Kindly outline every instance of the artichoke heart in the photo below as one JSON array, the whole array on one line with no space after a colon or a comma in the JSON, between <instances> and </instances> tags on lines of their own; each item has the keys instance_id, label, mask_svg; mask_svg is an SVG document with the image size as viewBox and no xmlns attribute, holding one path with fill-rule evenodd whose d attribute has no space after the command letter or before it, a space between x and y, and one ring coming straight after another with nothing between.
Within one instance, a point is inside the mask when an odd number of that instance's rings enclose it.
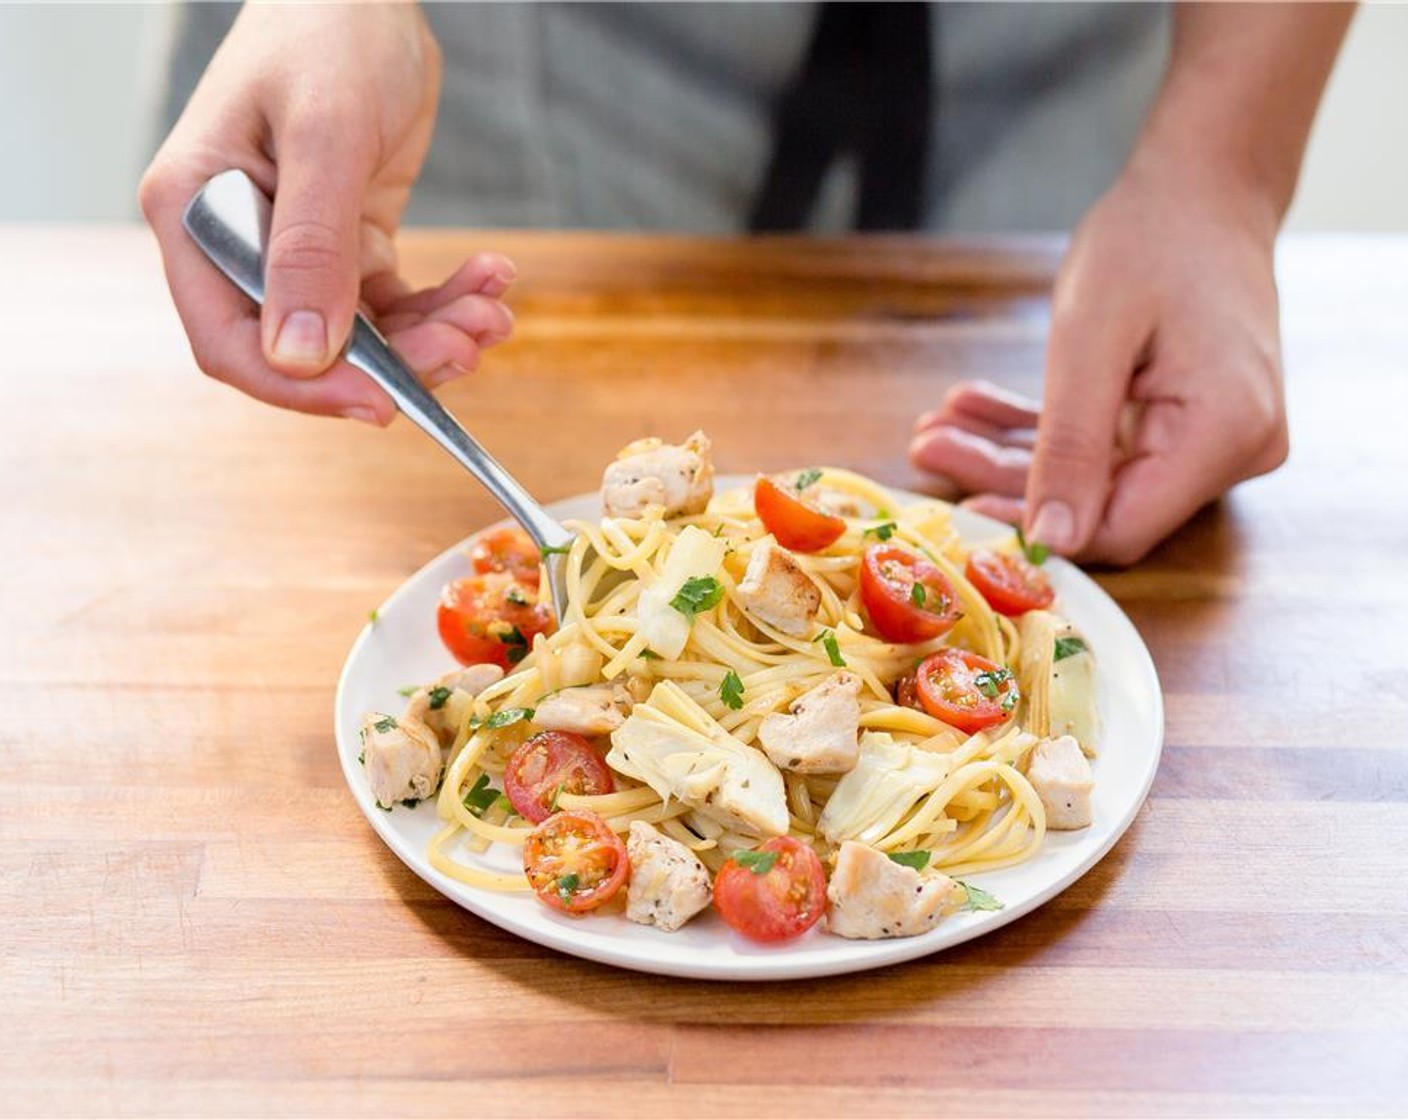
<instances>
[{"instance_id":1,"label":"artichoke heart","mask_svg":"<svg viewBox=\"0 0 1408 1120\"><path fill-rule=\"evenodd\" d=\"M893 829L918 802L938 788L951 770L948 756L895 741L889 733L868 731L861 735L856 767L842 777L828 801L818 823L818 832L832 845L850 839L874 846Z\"/></svg>"}]
</instances>

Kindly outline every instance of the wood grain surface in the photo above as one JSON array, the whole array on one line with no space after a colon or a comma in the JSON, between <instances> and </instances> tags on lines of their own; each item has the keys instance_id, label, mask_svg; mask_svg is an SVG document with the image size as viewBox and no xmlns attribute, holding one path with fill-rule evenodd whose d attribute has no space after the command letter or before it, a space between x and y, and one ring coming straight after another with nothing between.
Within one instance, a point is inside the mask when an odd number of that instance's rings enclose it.
<instances>
[{"instance_id":1,"label":"wood grain surface","mask_svg":"<svg viewBox=\"0 0 1408 1120\"><path fill-rule=\"evenodd\" d=\"M563 957L504 934L429 891L375 838L344 788L334 753L331 698L343 657L370 609L427 559L496 514L480 490L405 422L385 431L274 412L195 373L146 236L137 230L0 230L0 1114L629 1115L633 1116L1395 1114L1408 1108L1408 241L1298 241L1282 250L1282 291L1294 456L1278 475L1243 486L1134 569L1097 575L1144 633L1167 690L1167 751L1150 800L1124 841L1083 880L1047 906L991 936L907 966L832 980L743 987L647 977ZM1055 243L741 241L423 232L404 239L411 273L427 279L491 242L518 259L517 336L447 400L544 500L592 488L613 450L636 435L708 429L722 470L765 470L825 459L903 486L923 485L903 456L911 418L963 375L1037 389Z\"/></svg>"}]
</instances>

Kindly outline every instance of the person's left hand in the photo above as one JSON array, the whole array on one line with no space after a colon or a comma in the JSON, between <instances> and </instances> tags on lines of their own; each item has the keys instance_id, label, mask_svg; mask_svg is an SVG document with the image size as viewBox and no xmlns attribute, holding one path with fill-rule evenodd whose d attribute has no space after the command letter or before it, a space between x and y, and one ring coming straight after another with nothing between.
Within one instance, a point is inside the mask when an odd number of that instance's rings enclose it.
<instances>
[{"instance_id":1,"label":"person's left hand","mask_svg":"<svg viewBox=\"0 0 1408 1120\"><path fill-rule=\"evenodd\" d=\"M1078 229L1056 281L1047 356L1044 406L981 381L955 385L939 408L919 418L909 453L917 466L945 477L979 511L1025 527L1029 538L1080 559L1133 564L1207 503L1240 481L1273 470L1286 459L1288 444L1280 365L1277 300L1272 270L1276 217L1254 194L1214 172L1181 161L1146 158L1135 163L1093 208Z\"/></svg>"}]
</instances>

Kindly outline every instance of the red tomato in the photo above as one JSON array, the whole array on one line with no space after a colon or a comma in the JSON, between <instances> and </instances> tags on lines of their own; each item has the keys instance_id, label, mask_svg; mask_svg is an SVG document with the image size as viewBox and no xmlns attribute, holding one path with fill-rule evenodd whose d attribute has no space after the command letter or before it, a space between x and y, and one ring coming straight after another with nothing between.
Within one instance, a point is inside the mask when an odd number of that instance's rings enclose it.
<instances>
[{"instance_id":1,"label":"red tomato","mask_svg":"<svg viewBox=\"0 0 1408 1120\"><path fill-rule=\"evenodd\" d=\"M733 857L718 872L714 886L714 903L725 922L745 937L762 942L777 942L797 937L816 923L826 911L826 879L820 860L811 848L795 838L789 836L770 839L745 858L755 862L755 867L746 866ZM755 861L758 854L774 854L774 860L766 870Z\"/></svg>"},{"instance_id":2,"label":"red tomato","mask_svg":"<svg viewBox=\"0 0 1408 1120\"><path fill-rule=\"evenodd\" d=\"M783 547L802 552L817 552L831 545L845 532L846 524L843 519L826 513L807 502L795 490L785 489L768 478L760 476L755 484L754 499L755 511L765 526Z\"/></svg>"},{"instance_id":3,"label":"red tomato","mask_svg":"<svg viewBox=\"0 0 1408 1120\"><path fill-rule=\"evenodd\" d=\"M509 572L524 582L536 587L539 581L540 551L525 531L515 526L508 526L484 532L475 541L471 549L470 558L475 571L481 574L492 572Z\"/></svg>"},{"instance_id":4,"label":"red tomato","mask_svg":"<svg viewBox=\"0 0 1408 1120\"><path fill-rule=\"evenodd\" d=\"M1011 617L1035 609L1044 609L1052 604L1055 594L1045 573L1022 556L981 548L970 555L965 572L968 579L984 597L995 611Z\"/></svg>"},{"instance_id":5,"label":"red tomato","mask_svg":"<svg viewBox=\"0 0 1408 1120\"><path fill-rule=\"evenodd\" d=\"M504 772L503 781L505 792L517 813L536 824L551 816L559 792L581 795L598 795L613 792L614 783L611 771L603 759L581 735L561 731L542 731L526 739L511 755Z\"/></svg>"},{"instance_id":6,"label":"red tomato","mask_svg":"<svg viewBox=\"0 0 1408 1120\"><path fill-rule=\"evenodd\" d=\"M550 907L574 914L585 913L609 901L626 881L630 866L625 845L598 813L582 812L558 812L536 826L528 835L524 843L523 860L524 871L539 899Z\"/></svg>"},{"instance_id":7,"label":"red tomato","mask_svg":"<svg viewBox=\"0 0 1408 1120\"><path fill-rule=\"evenodd\" d=\"M895 545L870 545L863 554L860 576L861 597L872 624L885 640L897 643L912 643L930 640L948 631L962 616L958 606L958 597L951 583L938 568L925 558ZM916 586L923 587L922 592L916 592Z\"/></svg>"},{"instance_id":8,"label":"red tomato","mask_svg":"<svg viewBox=\"0 0 1408 1120\"><path fill-rule=\"evenodd\" d=\"M555 621L549 607L538 602L538 591L505 572L490 572L456 580L444 587L437 616L439 634L446 647L463 664L494 663L508 670L526 655L536 634L553 632Z\"/></svg>"},{"instance_id":9,"label":"red tomato","mask_svg":"<svg viewBox=\"0 0 1408 1120\"><path fill-rule=\"evenodd\" d=\"M925 710L919 698L916 674L910 673L900 678L895 684L895 702L898 706L910 708L921 711Z\"/></svg>"},{"instance_id":10,"label":"red tomato","mask_svg":"<svg viewBox=\"0 0 1408 1120\"><path fill-rule=\"evenodd\" d=\"M917 670L918 692L923 708L936 718L969 734L1009 719L1015 711L1020 696L1016 679L1011 671L976 654L958 649L944 649L925 660Z\"/></svg>"}]
</instances>

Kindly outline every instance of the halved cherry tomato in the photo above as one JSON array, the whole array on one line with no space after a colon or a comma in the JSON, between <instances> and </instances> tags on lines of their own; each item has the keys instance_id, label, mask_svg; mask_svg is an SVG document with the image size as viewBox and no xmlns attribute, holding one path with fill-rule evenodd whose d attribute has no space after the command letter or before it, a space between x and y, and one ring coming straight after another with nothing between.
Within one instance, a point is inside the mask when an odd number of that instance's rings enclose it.
<instances>
[{"instance_id":1,"label":"halved cherry tomato","mask_svg":"<svg viewBox=\"0 0 1408 1120\"><path fill-rule=\"evenodd\" d=\"M871 545L863 554L860 575L861 598L872 624L884 640L897 643L912 643L930 640L945 633L962 617L956 592L947 577L933 564L923 557L895 545Z\"/></svg>"},{"instance_id":2,"label":"halved cherry tomato","mask_svg":"<svg viewBox=\"0 0 1408 1120\"><path fill-rule=\"evenodd\" d=\"M827 903L825 875L819 858L809 846L790 836L770 839L748 857L755 866L749 867L732 858L721 867L714 884L714 903L724 921L745 937L762 942L777 942L797 937L816 923L825 912ZM768 853L774 856L770 867L763 868ZM759 854L763 855L763 864L756 861Z\"/></svg>"},{"instance_id":3,"label":"halved cherry tomato","mask_svg":"<svg viewBox=\"0 0 1408 1120\"><path fill-rule=\"evenodd\" d=\"M984 597L996 612L1014 617L1034 609L1044 609L1052 604L1056 595L1045 573L1022 556L980 548L969 556L965 573L967 578Z\"/></svg>"},{"instance_id":4,"label":"halved cherry tomato","mask_svg":"<svg viewBox=\"0 0 1408 1120\"><path fill-rule=\"evenodd\" d=\"M959 649L944 649L926 659L919 667L917 673L918 695L925 710L934 717L969 734L1009 719L1015 711L1020 695L1016 679L1011 671L979 655Z\"/></svg>"},{"instance_id":5,"label":"halved cherry tomato","mask_svg":"<svg viewBox=\"0 0 1408 1120\"><path fill-rule=\"evenodd\" d=\"M770 533L785 547L800 552L817 552L831 545L845 532L846 524L842 518L825 513L808 502L795 489L785 489L767 477L760 476L755 484L754 503L756 513Z\"/></svg>"},{"instance_id":6,"label":"halved cherry tomato","mask_svg":"<svg viewBox=\"0 0 1408 1120\"><path fill-rule=\"evenodd\" d=\"M585 913L609 901L627 880L630 866L625 845L600 815L588 811L556 813L535 827L525 839L523 855L524 872L541 902L553 908L573 914Z\"/></svg>"},{"instance_id":7,"label":"halved cherry tomato","mask_svg":"<svg viewBox=\"0 0 1408 1120\"><path fill-rule=\"evenodd\" d=\"M919 698L916 673L910 673L900 678L895 685L895 703L899 706L922 711L925 710Z\"/></svg>"},{"instance_id":8,"label":"halved cherry tomato","mask_svg":"<svg viewBox=\"0 0 1408 1120\"><path fill-rule=\"evenodd\" d=\"M538 590L506 572L490 572L453 581L444 588L437 614L437 625L441 639L453 655L463 664L494 663L508 670L526 655L536 634L553 632L555 621L549 607L538 602Z\"/></svg>"},{"instance_id":9,"label":"halved cherry tomato","mask_svg":"<svg viewBox=\"0 0 1408 1120\"><path fill-rule=\"evenodd\" d=\"M578 795L599 795L614 791L612 772L603 759L582 736L574 733L550 730L537 733L525 740L510 757L503 775L504 791L517 812L531 822L539 823L555 812L555 802L560 792Z\"/></svg>"},{"instance_id":10,"label":"halved cherry tomato","mask_svg":"<svg viewBox=\"0 0 1408 1120\"><path fill-rule=\"evenodd\" d=\"M541 560L539 549L520 527L507 526L483 533L475 541L469 553L474 570L482 575L491 572L508 572L534 587L538 586Z\"/></svg>"}]
</instances>

